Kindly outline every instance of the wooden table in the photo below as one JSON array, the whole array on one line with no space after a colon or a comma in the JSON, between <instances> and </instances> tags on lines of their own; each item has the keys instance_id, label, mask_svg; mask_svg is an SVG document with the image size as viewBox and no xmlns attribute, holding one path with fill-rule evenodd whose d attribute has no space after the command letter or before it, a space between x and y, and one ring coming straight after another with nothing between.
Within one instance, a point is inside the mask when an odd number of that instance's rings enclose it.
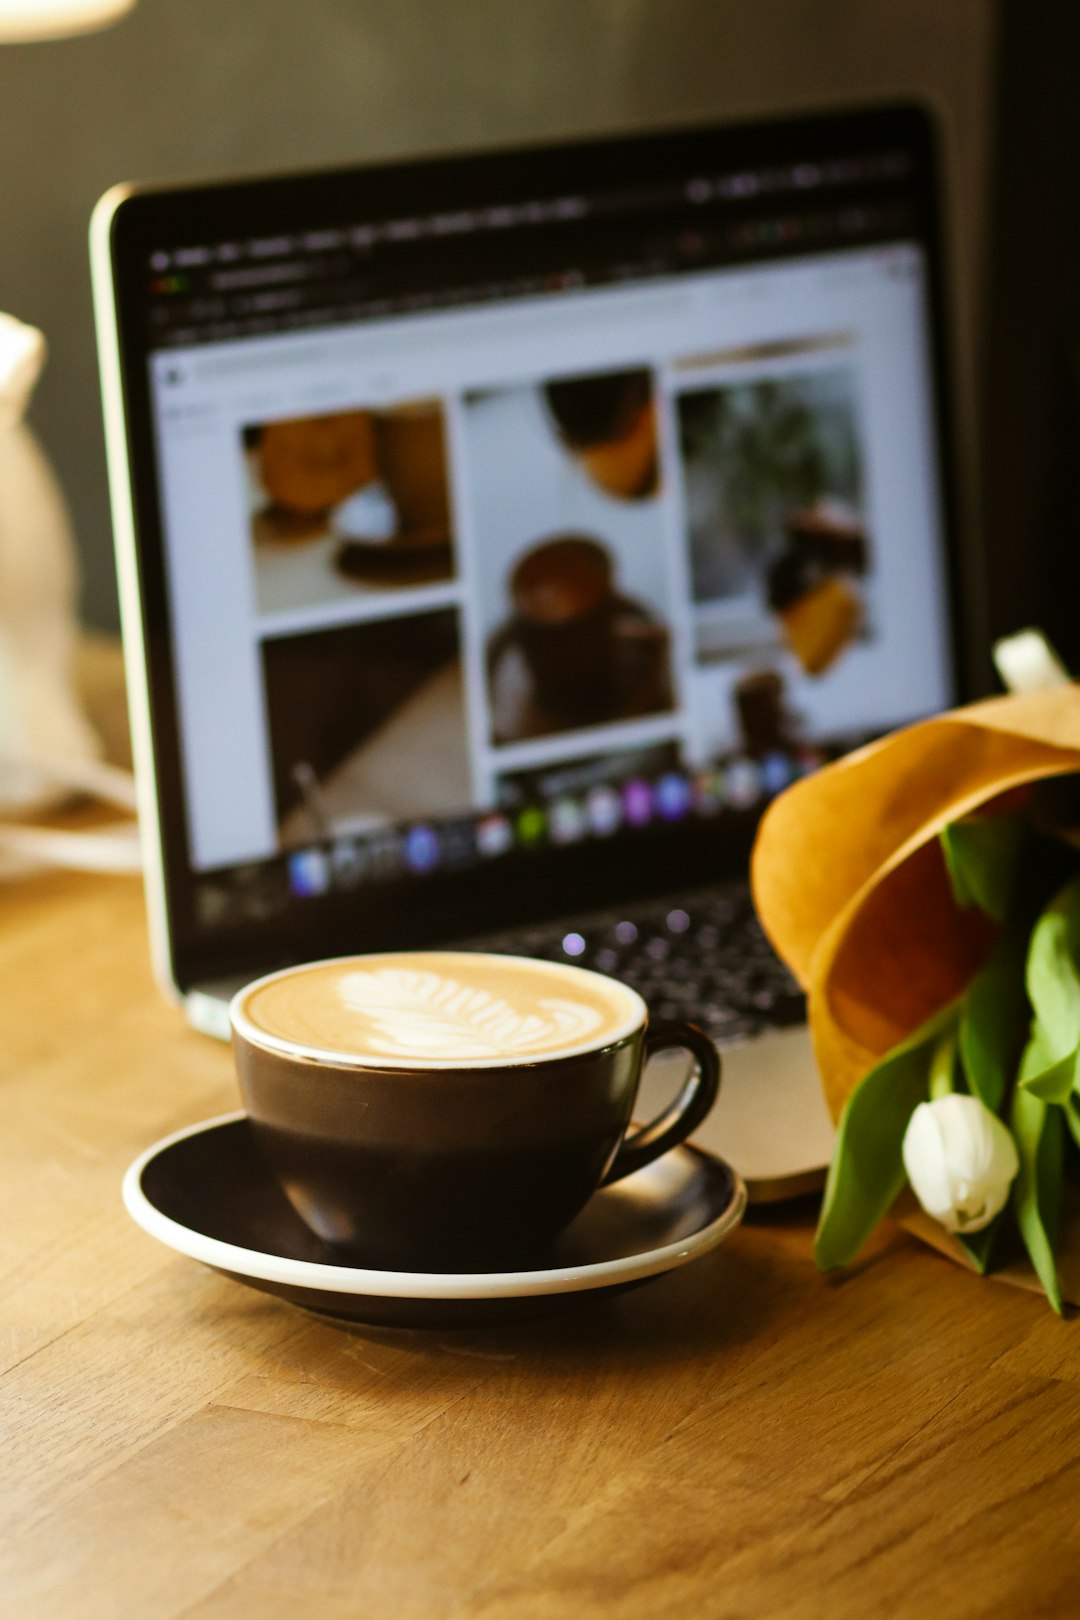
<instances>
[{"instance_id":1,"label":"wooden table","mask_svg":"<svg viewBox=\"0 0 1080 1620\"><path fill-rule=\"evenodd\" d=\"M39 877L0 890L0 1503L0 1613L8 1620L318 1616L432 1620L448 1617L882 1617L1068 1616L1080 1612L1080 1324L1060 1323L1037 1297L967 1275L894 1230L841 1281L819 1277L811 1261L812 1208L755 1218L704 1260L620 1297L572 1300L535 1324L465 1332L341 1330L160 1248L129 1221L118 1196L123 1168L150 1141L236 1104L228 1051L187 1029L150 982L140 886L131 878Z\"/></svg>"}]
</instances>

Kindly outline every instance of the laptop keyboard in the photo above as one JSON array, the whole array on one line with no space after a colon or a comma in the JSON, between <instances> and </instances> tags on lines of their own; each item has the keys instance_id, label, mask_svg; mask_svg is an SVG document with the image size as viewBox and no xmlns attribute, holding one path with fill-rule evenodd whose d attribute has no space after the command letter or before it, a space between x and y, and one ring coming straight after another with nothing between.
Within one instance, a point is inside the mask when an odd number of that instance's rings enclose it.
<instances>
[{"instance_id":1,"label":"laptop keyboard","mask_svg":"<svg viewBox=\"0 0 1080 1620\"><path fill-rule=\"evenodd\" d=\"M692 1019L705 1027L718 1042L739 1042L770 1029L794 1026L805 1020L805 996L768 942L755 915L748 888L735 884L589 915L571 922L550 923L489 937L473 947L534 956L590 968L622 980L640 992L655 1019Z\"/></svg>"}]
</instances>

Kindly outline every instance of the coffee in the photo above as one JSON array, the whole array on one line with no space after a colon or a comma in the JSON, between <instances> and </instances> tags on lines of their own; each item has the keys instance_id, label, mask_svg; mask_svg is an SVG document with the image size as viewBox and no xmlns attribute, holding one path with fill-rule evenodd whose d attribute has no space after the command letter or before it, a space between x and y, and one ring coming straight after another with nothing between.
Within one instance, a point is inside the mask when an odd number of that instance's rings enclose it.
<instances>
[{"instance_id":1,"label":"coffee","mask_svg":"<svg viewBox=\"0 0 1080 1620\"><path fill-rule=\"evenodd\" d=\"M510 589L516 608L523 619L537 625L557 625L575 621L610 603L613 569L609 553L600 543L585 535L562 535L536 545L518 561L511 576Z\"/></svg>"},{"instance_id":2,"label":"coffee","mask_svg":"<svg viewBox=\"0 0 1080 1620\"><path fill-rule=\"evenodd\" d=\"M719 1058L705 1033L688 1025L648 1027L646 1005L634 991L615 981L570 965L464 952L414 952L357 957L290 968L249 985L232 1002L233 1044L241 1090L254 1135L287 1197L318 1237L364 1265L403 1271L513 1269L537 1259L600 1185L634 1172L686 1138L710 1109L718 1088ZM629 1127L641 1069L651 1051L683 1046L694 1058L694 1072L676 1101L647 1126Z\"/></svg>"},{"instance_id":3,"label":"coffee","mask_svg":"<svg viewBox=\"0 0 1080 1620\"><path fill-rule=\"evenodd\" d=\"M539 704L562 724L583 724L611 717L615 696L617 621L627 606L615 589L613 561L605 545L585 534L561 534L536 544L518 560L508 582L516 616L488 654L495 662L503 642L517 645L523 654Z\"/></svg>"},{"instance_id":4,"label":"coffee","mask_svg":"<svg viewBox=\"0 0 1080 1620\"><path fill-rule=\"evenodd\" d=\"M245 1034L258 1044L315 1057L385 1067L408 1067L420 1061L426 1068L501 1065L552 1058L607 1045L627 1035L642 1021L643 1009L638 997L623 985L573 967L525 959L460 952L416 952L321 963L274 976L254 987L239 1006Z\"/></svg>"},{"instance_id":5,"label":"coffee","mask_svg":"<svg viewBox=\"0 0 1080 1620\"><path fill-rule=\"evenodd\" d=\"M419 533L430 538L450 536L449 500L443 413L439 401L415 401L377 413L374 420L379 470L392 498L404 534Z\"/></svg>"},{"instance_id":6,"label":"coffee","mask_svg":"<svg viewBox=\"0 0 1080 1620\"><path fill-rule=\"evenodd\" d=\"M639 370L559 380L545 385L546 402L560 437L590 479L608 495L623 499L639 499L655 493L657 482L657 440L652 378L650 371Z\"/></svg>"}]
</instances>

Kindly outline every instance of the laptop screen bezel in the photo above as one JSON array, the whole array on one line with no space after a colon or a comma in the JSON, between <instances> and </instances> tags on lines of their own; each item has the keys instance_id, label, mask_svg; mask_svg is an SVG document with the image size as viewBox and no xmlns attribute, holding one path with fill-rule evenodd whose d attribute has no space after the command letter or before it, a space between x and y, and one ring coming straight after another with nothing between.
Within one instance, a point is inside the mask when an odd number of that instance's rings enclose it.
<instances>
[{"instance_id":1,"label":"laptop screen bezel","mask_svg":"<svg viewBox=\"0 0 1080 1620\"><path fill-rule=\"evenodd\" d=\"M213 978L245 974L292 961L365 949L427 944L745 873L757 818L754 813L725 814L722 834L713 821L687 821L585 846L537 849L524 860L427 877L400 893L369 922L354 909L295 903L279 915L221 933L198 924L193 897L166 564L146 335L146 265L151 251L191 242L303 229L408 209L418 213L486 199L557 195L563 187L616 183L628 173L658 180L708 162L750 166L888 145L901 147L912 156L911 186L922 226L917 239L926 256L933 399L955 698L964 697L965 646L949 387L937 129L931 112L921 105L905 104L739 125L727 124L257 179L130 189L112 208L108 223L108 288L121 390L124 440L138 605L125 603L125 638L141 640L140 667L128 672L144 679L152 764L144 756L139 767L153 772L154 840L160 854L158 912L166 931L169 978L182 991Z\"/></svg>"}]
</instances>

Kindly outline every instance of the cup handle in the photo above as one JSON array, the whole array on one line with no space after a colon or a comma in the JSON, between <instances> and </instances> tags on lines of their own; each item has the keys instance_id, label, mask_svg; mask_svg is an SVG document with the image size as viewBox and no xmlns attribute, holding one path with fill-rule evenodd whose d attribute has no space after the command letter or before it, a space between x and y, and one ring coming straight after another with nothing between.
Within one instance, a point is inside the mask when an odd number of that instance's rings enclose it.
<instances>
[{"instance_id":1,"label":"cup handle","mask_svg":"<svg viewBox=\"0 0 1080 1620\"><path fill-rule=\"evenodd\" d=\"M647 1028L644 1041L642 1072L652 1055L658 1051L680 1048L687 1050L695 1058L695 1068L672 1103L655 1119L624 1138L601 1185L608 1185L641 1168L682 1142L704 1119L715 1103L720 1087L721 1062L715 1044L703 1030L689 1023L658 1023Z\"/></svg>"}]
</instances>

